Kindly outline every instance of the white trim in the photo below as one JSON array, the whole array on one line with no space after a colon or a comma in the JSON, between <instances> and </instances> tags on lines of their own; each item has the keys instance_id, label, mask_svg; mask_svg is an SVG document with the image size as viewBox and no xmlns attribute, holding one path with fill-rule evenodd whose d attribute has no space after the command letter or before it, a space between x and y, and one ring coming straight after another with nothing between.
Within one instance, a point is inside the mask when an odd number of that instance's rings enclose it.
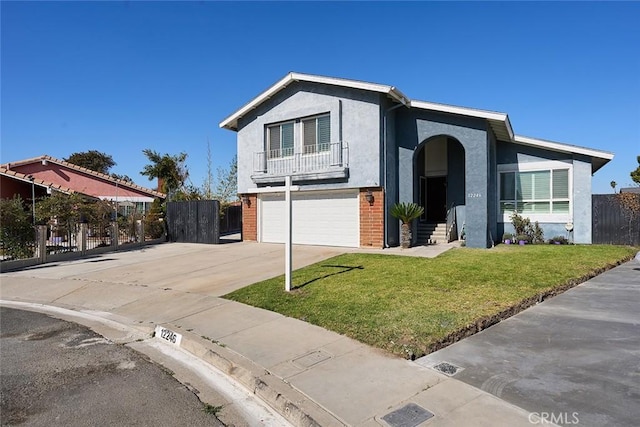
<instances>
[{"instance_id":1,"label":"white trim","mask_svg":"<svg viewBox=\"0 0 640 427\"><path fill-rule=\"evenodd\" d=\"M110 200L121 202L127 201L130 202L153 202L155 198L140 196L130 196L116 195L110 196L106 195L102 195L96 197L100 198L98 199L112 201Z\"/></svg>"},{"instance_id":2,"label":"white trim","mask_svg":"<svg viewBox=\"0 0 640 427\"><path fill-rule=\"evenodd\" d=\"M566 224L568 222L573 222L572 219L573 218L572 214L543 214L539 213L533 214L521 214L522 216L530 219L532 223L537 222L541 224L550 223ZM510 215L503 215L501 220L501 216L498 211L498 222L511 224L511 220ZM572 204L570 202L570 212L572 208Z\"/></svg>"},{"instance_id":3,"label":"white trim","mask_svg":"<svg viewBox=\"0 0 640 427\"><path fill-rule=\"evenodd\" d=\"M580 154L593 157L609 160L613 159L614 154L610 152L598 150L550 141L517 135L515 135L513 141L513 142L521 144L544 148L557 151Z\"/></svg>"},{"instance_id":4,"label":"white trim","mask_svg":"<svg viewBox=\"0 0 640 427\"><path fill-rule=\"evenodd\" d=\"M541 213L521 214L529 218L532 222L547 223L560 223L573 222L574 203L573 182L573 165L571 161L560 161L552 160L548 161L497 165L496 196L497 222L511 223L510 213L502 214L500 208L501 196L500 177L500 173L517 172L546 171L550 171L562 169L568 169L568 190L569 212L561 214L555 213ZM549 201L551 210L553 201L550 197Z\"/></svg>"},{"instance_id":5,"label":"white trim","mask_svg":"<svg viewBox=\"0 0 640 427\"><path fill-rule=\"evenodd\" d=\"M336 86L347 87L369 91L384 93L404 105L408 105L411 101L401 92L393 86L371 83L354 80L320 76L291 72L248 103L219 123L219 128L226 128L232 130L236 130L237 126L237 120L251 110L270 98L289 84L294 81L301 81L331 85Z\"/></svg>"},{"instance_id":6,"label":"white trim","mask_svg":"<svg viewBox=\"0 0 640 427\"><path fill-rule=\"evenodd\" d=\"M509 119L508 115L505 114L505 125L507 129L509 136L510 140L513 141L514 139L515 134L514 134L512 126Z\"/></svg>"},{"instance_id":7,"label":"white trim","mask_svg":"<svg viewBox=\"0 0 640 427\"><path fill-rule=\"evenodd\" d=\"M345 87L382 93L386 94L397 102L410 108L415 108L479 118L487 120L496 134L507 135L508 142L537 147L549 150L569 153L580 154L604 160L604 164L613 159L614 153L534 138L527 137L514 134L510 119L506 113L497 112L408 99L403 93L393 86L346 79L306 74L291 72L248 103L219 123L219 127L237 131L238 119L273 96L292 82L301 81Z\"/></svg>"},{"instance_id":8,"label":"white trim","mask_svg":"<svg viewBox=\"0 0 640 427\"><path fill-rule=\"evenodd\" d=\"M291 80L312 82L330 85L348 87L370 91L389 93L393 88L392 86L346 79L305 74L292 72L294 73L290 73Z\"/></svg>"},{"instance_id":9,"label":"white trim","mask_svg":"<svg viewBox=\"0 0 640 427\"><path fill-rule=\"evenodd\" d=\"M549 160L547 161L528 162L505 164L501 164L497 165L497 172L502 172L534 171L538 170L561 169L567 168L571 169L573 168L573 164L571 160Z\"/></svg>"},{"instance_id":10,"label":"white trim","mask_svg":"<svg viewBox=\"0 0 640 427\"><path fill-rule=\"evenodd\" d=\"M497 121L504 122L507 120L507 114L485 110L481 110L468 108L422 101L411 100L410 105L411 107L455 114L476 117Z\"/></svg>"}]
</instances>

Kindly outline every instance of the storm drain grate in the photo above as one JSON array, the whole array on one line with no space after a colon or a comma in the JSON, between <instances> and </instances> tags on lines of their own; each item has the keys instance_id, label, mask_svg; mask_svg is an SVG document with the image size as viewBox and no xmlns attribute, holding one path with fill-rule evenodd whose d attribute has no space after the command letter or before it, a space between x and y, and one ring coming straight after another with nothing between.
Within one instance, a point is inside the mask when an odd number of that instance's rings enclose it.
<instances>
[{"instance_id":1,"label":"storm drain grate","mask_svg":"<svg viewBox=\"0 0 640 427\"><path fill-rule=\"evenodd\" d=\"M423 408L413 403L409 403L403 407L392 412L382 417L382 419L392 427L415 427L434 416L434 414Z\"/></svg>"},{"instance_id":2,"label":"storm drain grate","mask_svg":"<svg viewBox=\"0 0 640 427\"><path fill-rule=\"evenodd\" d=\"M447 362L442 362L432 367L435 369L449 376L451 376L455 375L458 371L462 370L462 368Z\"/></svg>"}]
</instances>

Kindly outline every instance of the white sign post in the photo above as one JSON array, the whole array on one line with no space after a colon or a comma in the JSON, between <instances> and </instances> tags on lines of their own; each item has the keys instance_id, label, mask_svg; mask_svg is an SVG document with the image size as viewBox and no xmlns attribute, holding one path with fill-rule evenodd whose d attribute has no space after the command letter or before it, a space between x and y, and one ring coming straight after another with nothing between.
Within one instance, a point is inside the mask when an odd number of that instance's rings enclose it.
<instances>
[{"instance_id":1,"label":"white sign post","mask_svg":"<svg viewBox=\"0 0 640 427\"><path fill-rule=\"evenodd\" d=\"M285 203L287 212L285 216L286 218L285 223L286 227L285 236L285 289L288 293L291 289L292 258L292 211L291 188L291 176L285 176Z\"/></svg>"},{"instance_id":2,"label":"white sign post","mask_svg":"<svg viewBox=\"0 0 640 427\"><path fill-rule=\"evenodd\" d=\"M291 289L292 257L292 202L291 191L299 191L299 186L291 186L291 176L285 176L285 185L282 187L272 187L249 189L248 193L272 193L285 192L285 198L286 211L285 220L285 289L288 293Z\"/></svg>"}]
</instances>

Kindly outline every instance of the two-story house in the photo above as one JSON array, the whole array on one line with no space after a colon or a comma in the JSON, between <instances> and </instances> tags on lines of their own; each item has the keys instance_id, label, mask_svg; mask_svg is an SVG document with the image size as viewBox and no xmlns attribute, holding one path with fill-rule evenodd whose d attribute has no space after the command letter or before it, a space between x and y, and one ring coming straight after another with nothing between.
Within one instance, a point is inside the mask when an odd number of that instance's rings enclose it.
<instances>
[{"instance_id":1,"label":"two-story house","mask_svg":"<svg viewBox=\"0 0 640 427\"><path fill-rule=\"evenodd\" d=\"M613 153L516 135L506 114L482 110L411 100L395 87L345 79L290 73L220 123L221 127L237 132L238 190L243 200L243 239L265 242L284 242L284 193L261 192L256 188L281 186L288 174L301 191L293 193L293 243L304 244L379 248L399 245L400 222L388 213L395 202L416 202L425 208L425 215L414 224L414 240L422 230L444 229L445 238L460 236L463 226L468 247L485 248L500 240L504 231L511 231L510 216L514 209L541 225L547 237L567 234L567 224L576 243L591 243L591 176L613 158Z\"/></svg>"}]
</instances>

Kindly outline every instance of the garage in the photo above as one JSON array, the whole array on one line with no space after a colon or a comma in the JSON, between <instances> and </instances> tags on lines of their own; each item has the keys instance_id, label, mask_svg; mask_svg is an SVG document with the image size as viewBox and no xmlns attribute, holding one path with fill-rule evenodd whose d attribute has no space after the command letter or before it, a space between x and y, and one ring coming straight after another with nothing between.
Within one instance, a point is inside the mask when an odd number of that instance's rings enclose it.
<instances>
[{"instance_id":1,"label":"garage","mask_svg":"<svg viewBox=\"0 0 640 427\"><path fill-rule=\"evenodd\" d=\"M358 190L347 190L326 192L312 191L292 192L293 228L293 244L301 244L352 247L359 247L359 217ZM275 194L263 194L259 196L259 240L263 242L278 243L285 243L285 222L286 208L283 192Z\"/></svg>"}]
</instances>

